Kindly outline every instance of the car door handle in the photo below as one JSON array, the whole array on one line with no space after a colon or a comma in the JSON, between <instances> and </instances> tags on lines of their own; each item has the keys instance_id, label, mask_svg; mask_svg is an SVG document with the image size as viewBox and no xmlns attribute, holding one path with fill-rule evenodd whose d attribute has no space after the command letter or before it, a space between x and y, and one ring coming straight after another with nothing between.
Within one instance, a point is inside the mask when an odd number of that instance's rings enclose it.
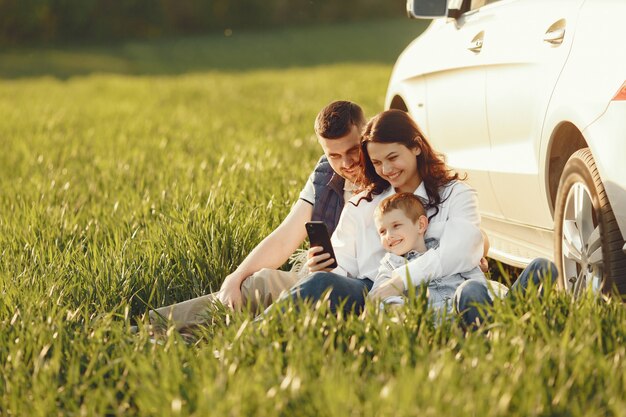
<instances>
[{"instance_id":1,"label":"car door handle","mask_svg":"<svg viewBox=\"0 0 626 417\"><path fill-rule=\"evenodd\" d=\"M481 31L473 38L469 45L467 49L475 53L479 53L481 50L483 46L484 31Z\"/></svg>"},{"instance_id":2,"label":"car door handle","mask_svg":"<svg viewBox=\"0 0 626 417\"><path fill-rule=\"evenodd\" d=\"M562 44L564 40L565 33L566 27L566 19L560 19L554 23L549 27L544 35L544 42L548 43L553 46L557 46Z\"/></svg>"},{"instance_id":3,"label":"car door handle","mask_svg":"<svg viewBox=\"0 0 626 417\"><path fill-rule=\"evenodd\" d=\"M565 28L561 28L553 31L548 31L544 36L544 41L552 45L559 45L563 42L565 34Z\"/></svg>"}]
</instances>

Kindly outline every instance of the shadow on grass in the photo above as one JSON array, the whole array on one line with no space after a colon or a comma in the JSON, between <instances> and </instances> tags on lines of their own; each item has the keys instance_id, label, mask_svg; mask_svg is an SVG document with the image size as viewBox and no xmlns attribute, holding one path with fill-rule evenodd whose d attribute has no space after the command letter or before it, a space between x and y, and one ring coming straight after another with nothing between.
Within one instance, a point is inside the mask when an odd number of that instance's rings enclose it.
<instances>
[{"instance_id":1,"label":"shadow on grass","mask_svg":"<svg viewBox=\"0 0 626 417\"><path fill-rule=\"evenodd\" d=\"M239 32L198 37L148 41L133 41L105 46L70 46L62 47L18 49L0 52L0 78L10 79L43 76L50 76L62 79L95 73L111 73L129 75L174 75L193 72L217 71L240 71L314 66L347 62L379 63L392 64L406 45L426 28L428 22L405 19L390 20L279 29L255 32Z\"/></svg>"}]
</instances>

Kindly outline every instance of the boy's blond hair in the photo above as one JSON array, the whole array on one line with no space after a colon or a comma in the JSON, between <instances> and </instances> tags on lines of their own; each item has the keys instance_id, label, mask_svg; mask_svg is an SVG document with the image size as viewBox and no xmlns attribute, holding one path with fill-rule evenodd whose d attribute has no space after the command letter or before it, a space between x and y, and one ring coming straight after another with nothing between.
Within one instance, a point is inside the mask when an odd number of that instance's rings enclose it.
<instances>
[{"instance_id":1,"label":"boy's blond hair","mask_svg":"<svg viewBox=\"0 0 626 417\"><path fill-rule=\"evenodd\" d=\"M414 223L422 216L426 216L426 211L422 202L417 196L412 193L408 193L404 192L395 194L384 199L376 208L374 214L375 218L379 218L383 215L393 210L397 209L402 210L405 215Z\"/></svg>"}]
</instances>

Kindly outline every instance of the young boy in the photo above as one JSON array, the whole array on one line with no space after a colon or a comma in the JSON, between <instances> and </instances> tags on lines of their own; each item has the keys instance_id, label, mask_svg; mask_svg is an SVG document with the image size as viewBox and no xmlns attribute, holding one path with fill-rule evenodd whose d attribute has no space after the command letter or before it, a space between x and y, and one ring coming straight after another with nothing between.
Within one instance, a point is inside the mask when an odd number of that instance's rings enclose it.
<instances>
[{"instance_id":1,"label":"young boy","mask_svg":"<svg viewBox=\"0 0 626 417\"><path fill-rule=\"evenodd\" d=\"M435 238L425 238L428 225L428 219L423 205L418 196L411 193L398 193L384 199L375 210L374 219L383 247L387 252L381 262L372 290L380 286L391 278L392 271L423 254L428 250L437 248L439 243ZM486 278L478 266L470 271L433 279L427 282L427 287L429 304L436 310L445 308L450 312L453 308L453 298L457 287L467 280L472 279L481 280L486 283ZM383 300L383 304L404 304L404 296L392 296Z\"/></svg>"}]
</instances>

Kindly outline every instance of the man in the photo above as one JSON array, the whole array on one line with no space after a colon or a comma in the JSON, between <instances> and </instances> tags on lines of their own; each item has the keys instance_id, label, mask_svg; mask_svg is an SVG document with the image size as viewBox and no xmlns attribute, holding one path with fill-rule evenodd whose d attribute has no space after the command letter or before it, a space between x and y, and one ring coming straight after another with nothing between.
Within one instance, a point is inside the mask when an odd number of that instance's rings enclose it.
<instances>
[{"instance_id":1,"label":"man","mask_svg":"<svg viewBox=\"0 0 626 417\"><path fill-rule=\"evenodd\" d=\"M299 275L295 272L277 270L302 243L306 237L305 223L312 220L320 220L325 222L331 234L335 229L345 203L352 196L359 169L360 141L361 131L366 122L362 109L356 104L346 101L334 101L321 110L316 118L314 128L319 143L324 153L288 215L276 229L254 248L234 272L227 276L218 292L148 312L153 323L160 318L171 319L178 328L201 323L208 307L217 300L235 310L249 304L252 310L258 310L266 307L279 297L281 292L286 291L297 283Z\"/></svg>"}]
</instances>

